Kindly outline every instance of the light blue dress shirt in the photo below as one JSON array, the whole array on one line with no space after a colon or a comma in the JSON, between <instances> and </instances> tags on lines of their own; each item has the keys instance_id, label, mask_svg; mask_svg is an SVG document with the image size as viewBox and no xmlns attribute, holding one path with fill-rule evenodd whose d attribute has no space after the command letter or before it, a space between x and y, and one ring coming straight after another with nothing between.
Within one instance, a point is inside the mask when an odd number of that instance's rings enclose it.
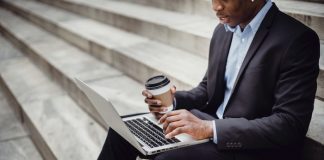
<instances>
[{"instance_id":1,"label":"light blue dress shirt","mask_svg":"<svg viewBox=\"0 0 324 160\"><path fill-rule=\"evenodd\" d=\"M236 80L239 71L253 39L259 27L265 16L269 10L271 8L272 4L271 0L267 0L266 4L263 7L247 26L242 31L239 25L233 28L225 24L225 28L226 32L233 32L233 36L230 48L226 66L225 75L225 80L226 84L225 91L224 100L217 110L216 114L219 119L223 119L223 114L233 90L234 84ZM213 130L213 140L217 145L217 134L216 125L214 121Z\"/></svg>"}]
</instances>

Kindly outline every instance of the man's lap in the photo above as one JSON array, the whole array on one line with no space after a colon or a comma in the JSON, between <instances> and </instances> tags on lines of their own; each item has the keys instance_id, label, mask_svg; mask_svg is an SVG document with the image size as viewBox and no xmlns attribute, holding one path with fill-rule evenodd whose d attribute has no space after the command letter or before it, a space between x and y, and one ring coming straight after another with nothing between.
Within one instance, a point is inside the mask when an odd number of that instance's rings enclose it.
<instances>
[{"instance_id":1,"label":"man's lap","mask_svg":"<svg viewBox=\"0 0 324 160\"><path fill-rule=\"evenodd\" d=\"M206 142L208 143L199 144L187 147L177 149L161 153L154 158L154 160L198 160L196 159L203 160L211 160L209 159L218 160L230 160L234 159L234 155L232 153L228 152L222 152L217 149L217 145L212 142Z\"/></svg>"}]
</instances>

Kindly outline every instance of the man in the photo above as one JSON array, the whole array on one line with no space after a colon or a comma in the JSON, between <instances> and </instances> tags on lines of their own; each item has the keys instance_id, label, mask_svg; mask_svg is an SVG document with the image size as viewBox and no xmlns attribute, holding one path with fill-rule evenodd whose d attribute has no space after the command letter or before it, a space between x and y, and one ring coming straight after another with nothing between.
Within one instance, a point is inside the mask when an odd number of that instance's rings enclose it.
<instances>
[{"instance_id":1,"label":"man","mask_svg":"<svg viewBox=\"0 0 324 160\"><path fill-rule=\"evenodd\" d=\"M315 32L294 19L281 12L271 0L213 0L213 8L221 23L216 27L211 41L209 58L207 71L203 79L198 86L189 91L176 91L174 87L172 91L175 95L175 110L163 115L159 114L164 108L158 100L152 98L149 92L143 90L143 94L151 112L155 114L163 125L167 139L182 133L187 133L197 139L212 138L210 142L174 150L159 154L154 159L160 160L203 159L225 160L244 159L252 160L269 159L300 159L300 152L311 118L316 89L316 80L319 70L318 64L319 56L319 39ZM117 134L111 130L99 159L134 159L139 153Z\"/></svg>"}]
</instances>

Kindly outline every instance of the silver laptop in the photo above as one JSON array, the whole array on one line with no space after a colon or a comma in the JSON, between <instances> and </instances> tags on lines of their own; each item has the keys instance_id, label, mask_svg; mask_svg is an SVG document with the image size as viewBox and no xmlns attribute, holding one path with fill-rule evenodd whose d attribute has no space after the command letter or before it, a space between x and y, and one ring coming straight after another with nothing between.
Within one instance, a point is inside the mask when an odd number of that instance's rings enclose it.
<instances>
[{"instance_id":1,"label":"silver laptop","mask_svg":"<svg viewBox=\"0 0 324 160\"><path fill-rule=\"evenodd\" d=\"M163 134L162 125L159 125L151 113L134 116L132 116L125 118L121 118L112 104L107 99L100 95L86 84L82 81L76 78L77 85L86 95L94 106L100 115L109 126L121 136L125 139L139 151L144 155L151 155L163 152L169 150L196 144L203 143L208 141L208 139L200 140L194 140L190 135L186 134L181 134L171 139L166 139Z\"/></svg>"}]
</instances>

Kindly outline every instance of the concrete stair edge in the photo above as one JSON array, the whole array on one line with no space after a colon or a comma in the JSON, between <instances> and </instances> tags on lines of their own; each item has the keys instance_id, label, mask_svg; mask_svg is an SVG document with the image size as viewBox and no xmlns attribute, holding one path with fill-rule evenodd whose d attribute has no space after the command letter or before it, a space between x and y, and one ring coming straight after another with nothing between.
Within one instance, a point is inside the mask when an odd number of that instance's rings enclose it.
<instances>
[{"instance_id":1,"label":"concrete stair edge","mask_svg":"<svg viewBox=\"0 0 324 160\"><path fill-rule=\"evenodd\" d=\"M72 1L58 0L53 1L49 0L38 0L38 1L61 8L92 19L108 24L139 35L164 43L203 57L208 57L209 44L214 27L216 27L218 19L214 19L215 23L211 26L209 26L209 34L201 31L195 31L204 26L202 25L195 27L188 28L189 24L188 21L182 25L176 25L168 22L164 22L170 24L164 24L161 22L154 22L149 20L145 20L137 17L133 17L129 15L125 15L117 13L113 11L103 9L96 6L90 6L81 2L80 3ZM192 18L195 23L206 21L210 21L210 18L203 20L194 20L198 18ZM189 16L188 19L193 16Z\"/></svg>"},{"instance_id":2,"label":"concrete stair edge","mask_svg":"<svg viewBox=\"0 0 324 160\"><path fill-rule=\"evenodd\" d=\"M22 109L19 102L10 90L8 86L3 78L1 74L0 75L0 89L5 92L5 96L11 107L13 107L14 113L15 115L24 126L27 130L31 139L34 143L37 149L43 158L45 158L45 157L50 160L55 160L53 152L50 150L48 146L42 138L38 138L41 137L41 136L36 127L32 124L30 120L26 115Z\"/></svg>"},{"instance_id":3,"label":"concrete stair edge","mask_svg":"<svg viewBox=\"0 0 324 160\"><path fill-rule=\"evenodd\" d=\"M76 159L72 157L80 157L79 154L72 152L76 150L69 152L63 152L58 149L61 144L59 143L63 143L67 146L71 147L70 143L79 144L77 145L83 149L88 147L84 144L88 142L88 136L85 143L80 140L76 141L75 140L81 137L74 138L62 137L62 131L56 129L61 127L55 126L57 127L51 126L51 131L47 130L46 129L51 121L60 119L61 122L66 120L70 121L64 126L66 124L61 123L65 129L63 132L67 132L67 135L73 134L77 136L79 134L77 130L90 130L89 132L96 130L97 134L92 136L96 136L100 135L100 142L104 140L106 132L97 124L86 114L81 111L70 99L70 97L66 94L58 94L55 96L45 98L44 103L42 98L29 101L18 97L22 97L18 88L14 86L15 82L10 79L16 76L23 79L27 81L31 79L25 79L26 75L17 74L9 71L16 71L16 67L11 64L4 73L1 74L0 81L1 85L5 86L7 92L11 93L14 97L16 102L20 108L22 113L22 118L24 126L30 131L31 138L44 158L45 159L55 160L56 159L61 159L67 156L72 156L71 159ZM33 108L39 105L46 105L46 100L54 98L53 101L56 101L55 99L59 97L63 97L70 102L69 106L70 110L64 111L73 117L80 117L77 119L70 118L64 120L63 117L56 117L57 115L53 114L47 119L43 119L43 117L37 117L37 113L35 113ZM24 62L25 66L28 65L29 71L34 71L39 72L38 74L45 76L28 58L24 57L24 58L14 59ZM82 127L77 125L72 128L68 127L72 121L78 123L87 121L92 123L89 128L81 128L90 125L85 123ZM84 152L84 156L89 158L89 156L97 155L99 153L88 153ZM64 107L56 106L55 108L59 107L61 111L65 110ZM51 140L52 138L57 139L59 138L62 141L55 141ZM59 100L56 105L61 105ZM72 110L77 111L78 112L68 112ZM52 82L48 80L48 83L54 83ZM95 144L89 144L90 147ZM101 143L97 148L101 147ZM34 87L29 89L34 90ZM39 91L38 94L42 94ZM46 106L47 109L49 106ZM90 149L93 151L94 149ZM32 105L35 104L36 106Z\"/></svg>"},{"instance_id":4,"label":"concrete stair edge","mask_svg":"<svg viewBox=\"0 0 324 160\"><path fill-rule=\"evenodd\" d=\"M133 78L142 83L147 79L142 77L150 77L150 76L162 73L168 76L178 88L183 89L189 89L198 84L202 76L205 71L202 71L200 77L196 78L195 82L188 82L188 80L181 77L178 77L173 74L167 73L171 70L165 71L167 70L160 70L157 68L153 68L144 63L140 61L135 60L131 57L125 56L125 52L123 51L122 47L117 47L110 48L106 46L101 43L96 42L96 40L86 37L79 35L72 30L58 25L53 22L44 19L33 14L30 14L26 11L11 4L7 3L6 2L6 6L13 10L17 14L35 23L50 32L64 39L85 51L89 53L93 53L93 55L102 60L103 60L114 67L124 72L129 76ZM146 76L138 77L137 73L133 72L129 72L128 70L121 68L125 62L121 63L122 62L115 61L118 59L127 60L127 62L132 62L137 64L135 65L141 69L137 70L145 70L148 75ZM144 40L139 43L148 42L148 40ZM112 58L117 58L112 60L107 59L107 57ZM192 56L188 54L185 58ZM200 56L195 56L193 57L197 58ZM207 63L203 65L207 65Z\"/></svg>"},{"instance_id":5,"label":"concrete stair edge","mask_svg":"<svg viewBox=\"0 0 324 160\"><path fill-rule=\"evenodd\" d=\"M319 35L320 39L324 39L324 27L322 21L324 21L324 2L320 3L315 1L293 0L272 0L279 8L281 10L287 14L295 18L301 22L315 30ZM205 16L210 17L217 19L211 8L211 1L207 0L194 0L190 1L184 0L168 0L168 3L174 3L172 4L168 4L164 2L154 2L154 0L122 0L122 1L131 3L135 3L140 5L144 5L152 7L160 8L168 10L175 11L188 14ZM172 5L177 6L181 4L189 5L191 7L178 7L178 10ZM305 7L305 5L310 6L312 7ZM293 4L293 8L291 5L289 4Z\"/></svg>"},{"instance_id":6,"label":"concrete stair edge","mask_svg":"<svg viewBox=\"0 0 324 160\"><path fill-rule=\"evenodd\" d=\"M68 93L79 105L82 109L86 112L94 119L104 128L108 127L106 126L104 121L99 115L92 105L81 90L79 90L77 86L74 82L74 80L69 77L61 76L65 74L61 72L62 71L56 69L52 64L47 62L42 56L35 53L35 51L22 41L15 37L12 33L8 32L4 32L2 31L6 38L10 39L10 41L16 45L19 49L27 54L34 63L36 63L39 68L40 69L52 79L58 83L59 83L61 87L69 91L78 91L76 92L68 92ZM1 25L0 26L0 30L5 30ZM62 78L57 78L58 76L59 74ZM20 118L23 116L19 116ZM13 95L10 96L13 97Z\"/></svg>"},{"instance_id":7,"label":"concrete stair edge","mask_svg":"<svg viewBox=\"0 0 324 160\"><path fill-rule=\"evenodd\" d=\"M213 11L211 10L211 1L207 0L166 0L162 1L146 0L121 0L123 1L136 4L143 5L151 7L163 9L172 11L177 12L188 14L192 14L196 15L205 16L215 17L215 15ZM206 10L207 6L208 8L209 6L210 10ZM175 4L170 4L170 3L174 3Z\"/></svg>"},{"instance_id":8,"label":"concrete stair edge","mask_svg":"<svg viewBox=\"0 0 324 160\"><path fill-rule=\"evenodd\" d=\"M79 78L77 72L69 72L64 71L69 65L60 64L60 63L54 61L59 61L59 59L51 59L50 55L44 53L47 51L37 48L37 45L32 45L33 42L28 42L28 40L19 39L18 30L11 30L1 25L1 23L5 22L0 22L0 28L8 38L12 40L18 47L23 46L22 51L27 52L28 57L46 74L52 79L58 83L74 100L77 104L105 129L109 127L106 124L87 97L85 95L77 86L74 81L75 76L86 82L94 82L109 78L109 77L124 76L123 74L116 70L115 70L105 63L98 60L84 52L62 40L56 38L51 38L52 35L35 27L36 31L37 29L41 32L45 32L41 36L51 40L51 43L58 44L62 43L66 45L60 45L63 46L68 47L67 50L71 55L73 51L73 57L65 57L64 59L75 66L80 66L85 65L81 62L83 61L79 62L75 59L82 57L84 62L85 57L87 64L90 60L92 63L91 69L84 72L93 72L97 74L93 75L89 75L91 78L86 78L83 73ZM23 20L19 23L25 28L31 31L35 31L28 27L28 25L24 25ZM140 112L146 112L139 108L140 109L135 108L134 111L135 113ZM132 80L128 78L131 84L139 86L139 84L135 84L131 82ZM142 102L142 96L141 99L137 98L138 102ZM34 33L34 38L40 35L35 34ZM101 75L98 77L98 71ZM58 54L61 52L58 49ZM134 112L132 112L125 114L130 114ZM69 66L72 68L74 66ZM127 86L130 88L132 86ZM73 70L77 71L76 69Z\"/></svg>"}]
</instances>

